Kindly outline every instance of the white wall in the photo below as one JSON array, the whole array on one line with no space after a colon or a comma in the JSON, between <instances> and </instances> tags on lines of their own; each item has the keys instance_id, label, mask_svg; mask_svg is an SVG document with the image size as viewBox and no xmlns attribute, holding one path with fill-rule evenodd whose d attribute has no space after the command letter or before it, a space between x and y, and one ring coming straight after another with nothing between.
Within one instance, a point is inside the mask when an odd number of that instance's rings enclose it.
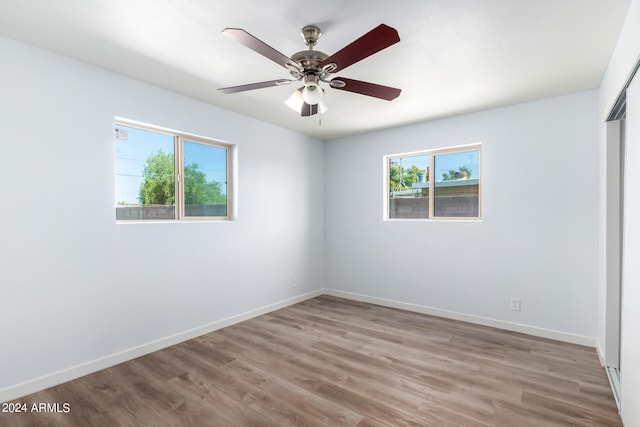
<instances>
[{"instance_id":1,"label":"white wall","mask_svg":"<svg viewBox=\"0 0 640 427\"><path fill-rule=\"evenodd\" d=\"M640 322L640 313L637 309L640 305L640 294L638 290L638 281L640 277L637 270L637 260L640 255L637 245L638 235L638 221L637 174L626 174L625 215L625 234L623 238L625 247L623 279L625 288L622 306L622 337L621 360L622 376L621 417L626 426L640 425L640 410L638 404L640 393L640 340L637 333L637 326ZM602 82L599 95L600 151L600 187L604 188L606 184L606 142L605 121L616 99L630 76L634 66L640 59L640 0L632 0L626 19L608 68ZM606 195L601 191L600 209L601 213L600 223L599 292L600 297L599 312L598 345L602 353L606 340L606 329L605 325L606 311L606 253L605 249L606 235ZM627 165L631 165L626 172L632 171L633 165L640 162L640 153L638 149L639 119L637 104L640 100L635 99L635 105L629 100L628 110L635 108L636 120L631 116L628 121L629 129L627 136ZM639 78L637 74L634 83L637 88Z\"/></svg>"},{"instance_id":2,"label":"white wall","mask_svg":"<svg viewBox=\"0 0 640 427\"><path fill-rule=\"evenodd\" d=\"M331 141L325 144L325 191L326 211L325 275L326 287L359 294L506 322L513 322L580 337L595 337L597 328L598 196L598 158L597 91L576 94ZM482 142L483 218L481 222L417 221L383 222L383 155ZM509 311L510 296L522 298L522 312Z\"/></svg>"},{"instance_id":3,"label":"white wall","mask_svg":"<svg viewBox=\"0 0 640 427\"><path fill-rule=\"evenodd\" d=\"M2 184L2 220L0 224L0 402L13 397L22 383L45 386L66 375L50 376L121 352L320 289L323 283L323 163L322 142L127 78L0 37L0 114L2 126L0 177ZM212 223L116 224L114 202L113 116L119 116L230 142L238 146L238 220ZM292 277L299 278L299 287L292 289Z\"/></svg>"}]
</instances>

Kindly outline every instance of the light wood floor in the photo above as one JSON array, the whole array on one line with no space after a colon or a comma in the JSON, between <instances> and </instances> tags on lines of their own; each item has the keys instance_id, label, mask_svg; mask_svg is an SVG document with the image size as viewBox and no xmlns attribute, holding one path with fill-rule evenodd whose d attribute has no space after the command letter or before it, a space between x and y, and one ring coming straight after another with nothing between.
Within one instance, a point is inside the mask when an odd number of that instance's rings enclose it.
<instances>
[{"instance_id":1,"label":"light wood floor","mask_svg":"<svg viewBox=\"0 0 640 427\"><path fill-rule=\"evenodd\" d=\"M593 349L470 324L326 296L321 296L17 400L28 403L70 403L70 413L0 414L1 426L280 426L509 426L622 426L607 379Z\"/></svg>"}]
</instances>

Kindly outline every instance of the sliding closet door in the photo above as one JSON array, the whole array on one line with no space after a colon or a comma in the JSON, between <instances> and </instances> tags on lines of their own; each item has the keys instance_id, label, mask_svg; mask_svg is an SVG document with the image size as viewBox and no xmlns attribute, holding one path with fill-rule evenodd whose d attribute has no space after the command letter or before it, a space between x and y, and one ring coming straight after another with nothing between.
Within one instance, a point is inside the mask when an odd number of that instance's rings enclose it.
<instances>
[{"instance_id":1,"label":"sliding closet door","mask_svg":"<svg viewBox=\"0 0 640 427\"><path fill-rule=\"evenodd\" d=\"M622 395L621 413L623 421L626 426L640 426L640 405L638 404L640 395L640 239L640 72L628 87L626 97L626 135L625 139L626 151L624 206L623 263L622 278L623 282L622 315L621 331L622 341L621 347Z\"/></svg>"},{"instance_id":2,"label":"sliding closet door","mask_svg":"<svg viewBox=\"0 0 640 427\"><path fill-rule=\"evenodd\" d=\"M625 156L624 141L625 131L624 108L620 112L620 118L606 122L606 247L606 277L607 283L606 292L606 328L605 361L617 401L620 395L620 355L621 333L620 329L621 319L622 271L622 242L624 219L624 161Z\"/></svg>"}]
</instances>

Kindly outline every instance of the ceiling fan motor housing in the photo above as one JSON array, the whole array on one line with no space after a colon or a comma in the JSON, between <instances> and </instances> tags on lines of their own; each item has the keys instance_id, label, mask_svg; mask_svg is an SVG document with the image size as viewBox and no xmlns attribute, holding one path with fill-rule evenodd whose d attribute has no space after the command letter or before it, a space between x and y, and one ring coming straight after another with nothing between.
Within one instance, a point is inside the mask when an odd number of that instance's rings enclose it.
<instances>
[{"instance_id":1,"label":"ceiling fan motor housing","mask_svg":"<svg viewBox=\"0 0 640 427\"><path fill-rule=\"evenodd\" d=\"M301 51L296 53L291 56L291 60L299 64L303 71L291 70L291 73L298 78L301 76L295 74L297 73L306 76L310 74L314 74L321 75L320 63L329 56L325 53L320 51L309 49L310 50Z\"/></svg>"}]
</instances>

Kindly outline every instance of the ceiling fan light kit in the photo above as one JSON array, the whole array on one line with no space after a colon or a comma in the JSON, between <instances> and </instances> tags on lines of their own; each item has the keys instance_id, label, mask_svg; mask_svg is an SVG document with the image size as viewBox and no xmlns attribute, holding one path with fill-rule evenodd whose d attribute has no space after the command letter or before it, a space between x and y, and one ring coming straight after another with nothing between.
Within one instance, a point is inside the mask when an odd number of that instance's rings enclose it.
<instances>
[{"instance_id":1,"label":"ceiling fan light kit","mask_svg":"<svg viewBox=\"0 0 640 427\"><path fill-rule=\"evenodd\" d=\"M300 33L308 49L295 53L289 58L242 29L230 28L223 29L223 34L282 66L288 70L293 79L281 79L217 89L227 94L288 84L298 82L303 84L284 102L302 116L309 116L327 111L327 105L325 97L325 89L320 86L322 82L333 88L389 101L398 97L402 90L377 84L339 77L333 79L331 75L400 41L397 31L384 24L380 25L330 56L320 51L313 49L322 33L318 26L310 25L303 27Z\"/></svg>"},{"instance_id":2,"label":"ceiling fan light kit","mask_svg":"<svg viewBox=\"0 0 640 427\"><path fill-rule=\"evenodd\" d=\"M303 96L304 88L298 88L284 103L293 110L299 113L303 116L309 116L318 113L323 114L327 112L328 108L328 104L326 98L323 96L317 103L313 104L306 102ZM320 89L324 92L324 89Z\"/></svg>"}]
</instances>

